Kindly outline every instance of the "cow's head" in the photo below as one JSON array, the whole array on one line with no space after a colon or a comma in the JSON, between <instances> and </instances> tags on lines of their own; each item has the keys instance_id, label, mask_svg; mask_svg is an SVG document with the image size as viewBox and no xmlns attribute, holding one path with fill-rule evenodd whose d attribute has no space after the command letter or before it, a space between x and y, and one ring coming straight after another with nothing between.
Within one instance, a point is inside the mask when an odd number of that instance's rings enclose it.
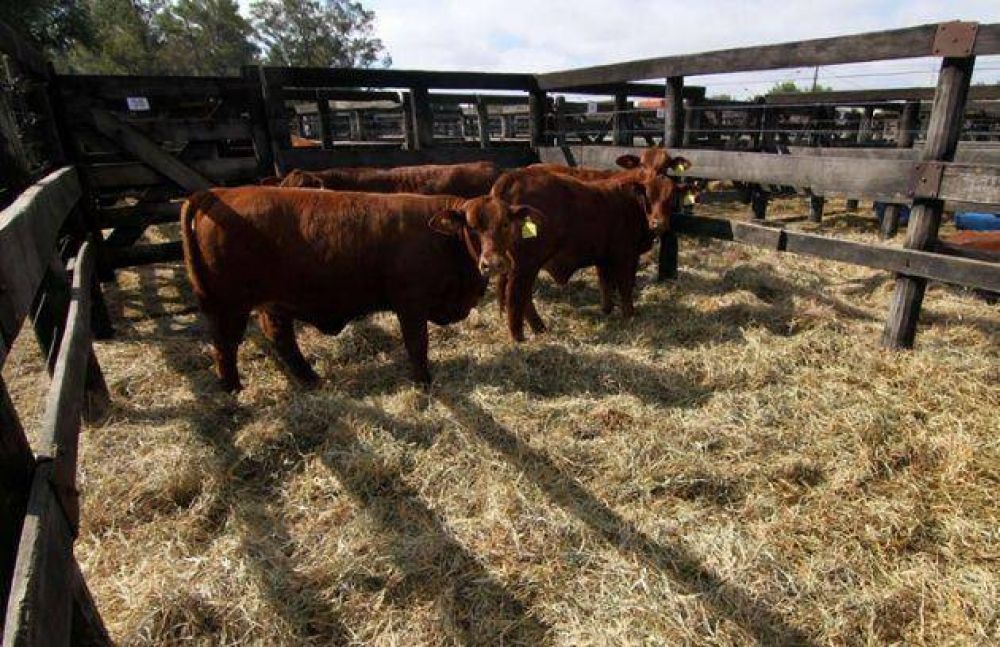
<instances>
[{"instance_id":1,"label":"cow's head","mask_svg":"<svg viewBox=\"0 0 1000 647\"><path fill-rule=\"evenodd\" d=\"M513 267L514 249L516 242L523 238L532 238L538 235L541 214L532 207L521 205L511 205L500 199L490 196L484 196L465 201L460 208L441 211L430 217L429 226L437 232L460 238L476 262L480 273L485 277L510 271Z\"/></svg>"},{"instance_id":2,"label":"cow's head","mask_svg":"<svg viewBox=\"0 0 1000 647\"><path fill-rule=\"evenodd\" d=\"M617 158L616 162L619 167L626 169L635 169L639 168L650 169L661 175L666 175L668 171L681 172L690 167L691 163L684 157L672 157L664 147L646 148L640 157L632 154L623 155Z\"/></svg>"},{"instance_id":3,"label":"cow's head","mask_svg":"<svg viewBox=\"0 0 1000 647\"><path fill-rule=\"evenodd\" d=\"M669 230L672 214L677 206L678 183L670 177L659 174L651 169L641 168L627 179L626 184L634 193L645 214L650 229L655 233L659 234Z\"/></svg>"},{"instance_id":4,"label":"cow's head","mask_svg":"<svg viewBox=\"0 0 1000 647\"><path fill-rule=\"evenodd\" d=\"M284 177L279 186L291 188L315 188L320 189L324 188L324 183L322 179L316 175L312 173L298 169L294 169Z\"/></svg>"}]
</instances>

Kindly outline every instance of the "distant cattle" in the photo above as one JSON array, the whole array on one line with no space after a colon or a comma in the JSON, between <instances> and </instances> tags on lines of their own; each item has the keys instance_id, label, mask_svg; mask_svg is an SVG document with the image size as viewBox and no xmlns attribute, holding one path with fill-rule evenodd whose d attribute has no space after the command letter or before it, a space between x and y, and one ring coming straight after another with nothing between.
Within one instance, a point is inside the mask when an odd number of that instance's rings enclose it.
<instances>
[{"instance_id":1,"label":"distant cattle","mask_svg":"<svg viewBox=\"0 0 1000 647\"><path fill-rule=\"evenodd\" d=\"M488 194L493 184L502 173L494 163L485 161L450 165L428 165L388 168L334 168L318 171L293 170L281 182L281 186L293 188L315 188L382 193L410 193L428 195L451 195L470 198Z\"/></svg>"},{"instance_id":2,"label":"distant cattle","mask_svg":"<svg viewBox=\"0 0 1000 647\"><path fill-rule=\"evenodd\" d=\"M292 134L290 137L291 147L299 149L315 149L322 148L322 142L318 140L308 138Z\"/></svg>"},{"instance_id":3,"label":"distant cattle","mask_svg":"<svg viewBox=\"0 0 1000 647\"><path fill-rule=\"evenodd\" d=\"M509 202L534 206L542 215L535 231L528 231L536 237L534 244L521 244L516 248L514 268L497 282L501 308L506 311L509 332L516 341L524 340L523 324L526 317L534 333L544 332L545 326L533 303L532 290L539 271L544 268L558 283L565 284L577 269L596 265L600 286L603 312L610 313L613 307L613 290L619 293L623 315L627 317L634 313L633 296L636 273L640 255L652 248L653 234L667 230L675 203L676 183L651 169L637 168L605 179L586 182L566 175L528 168L506 173L494 186L491 195Z\"/></svg>"},{"instance_id":4,"label":"distant cattle","mask_svg":"<svg viewBox=\"0 0 1000 647\"><path fill-rule=\"evenodd\" d=\"M193 290L210 325L217 373L227 391L241 388L235 357L251 312L257 310L261 329L294 379L312 385L319 379L302 355L295 338L293 320L306 321L327 334L338 334L349 321L375 312L392 311L397 315L416 381L429 382L427 321L444 325L463 320L485 292L489 275L509 271L514 246L526 217L534 211L525 207L512 208L494 196L466 199L450 196L381 195L345 192L305 191L271 187L242 187L199 192L188 199L182 210L181 223L186 266Z\"/></svg>"}]
</instances>

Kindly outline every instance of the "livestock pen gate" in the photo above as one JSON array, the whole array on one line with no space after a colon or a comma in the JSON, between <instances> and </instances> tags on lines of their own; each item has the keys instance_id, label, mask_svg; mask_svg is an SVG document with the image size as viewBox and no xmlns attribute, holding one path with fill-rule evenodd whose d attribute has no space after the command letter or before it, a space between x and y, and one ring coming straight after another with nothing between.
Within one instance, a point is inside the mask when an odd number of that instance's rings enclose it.
<instances>
[{"instance_id":1,"label":"livestock pen gate","mask_svg":"<svg viewBox=\"0 0 1000 647\"><path fill-rule=\"evenodd\" d=\"M976 56L1000 54L1000 25L945 23L869 34L661 58L538 75L384 70L246 67L238 77L61 76L24 40L0 24L0 46L8 78L0 95L0 159L4 172L0 229L0 366L29 316L53 378L46 409L33 450L4 386L0 381L0 601L4 607L4 646L110 642L71 551L79 520L75 476L80 419L99 419L109 399L90 340L111 334L99 286L119 268L180 259L179 242L139 243L148 226L176 221L182 197L210 186L244 184L298 167L381 166L491 160L508 169L541 160L610 168L621 153L642 153L633 143L662 144L691 161L694 177L738 181L752 188L757 223L679 214L659 243L660 278L677 276L678 235L706 236L891 271L898 277L882 341L892 348L912 345L927 279L1000 292L1000 264L935 252L936 237L945 203L1000 205L1000 167L988 142L959 143ZM867 96L810 96L804 108L788 96L751 102L711 101L700 87L685 86L685 76L930 56L941 59L938 88L875 92ZM809 191L813 218L821 218L823 198L835 194L913 207L905 248L866 244L784 229L763 222L770 185ZM818 138L808 122L830 107L862 104L854 133ZM873 134L874 105L894 103L895 132ZM931 101L923 141L911 135L920 128L920 102ZM997 100L995 89L971 89L974 101ZM604 97L592 105L569 101L565 95ZM784 141L774 135L782 124L799 131ZM728 132L706 132L709 121ZM663 77L664 84L634 82ZM650 98L661 107L643 108Z\"/></svg>"}]
</instances>

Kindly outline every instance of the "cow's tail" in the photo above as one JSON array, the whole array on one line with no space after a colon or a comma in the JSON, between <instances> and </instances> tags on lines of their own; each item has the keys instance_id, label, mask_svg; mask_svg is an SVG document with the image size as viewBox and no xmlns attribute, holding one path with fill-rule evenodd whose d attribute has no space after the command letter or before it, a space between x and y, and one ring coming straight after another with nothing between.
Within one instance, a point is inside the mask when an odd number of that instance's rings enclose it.
<instances>
[{"instance_id":1,"label":"cow's tail","mask_svg":"<svg viewBox=\"0 0 1000 647\"><path fill-rule=\"evenodd\" d=\"M200 208L204 207L211 194L204 192L200 192L189 196L182 205L180 219L182 242L186 270L195 295L201 301L207 297L204 281L206 270L197 237L195 217Z\"/></svg>"}]
</instances>

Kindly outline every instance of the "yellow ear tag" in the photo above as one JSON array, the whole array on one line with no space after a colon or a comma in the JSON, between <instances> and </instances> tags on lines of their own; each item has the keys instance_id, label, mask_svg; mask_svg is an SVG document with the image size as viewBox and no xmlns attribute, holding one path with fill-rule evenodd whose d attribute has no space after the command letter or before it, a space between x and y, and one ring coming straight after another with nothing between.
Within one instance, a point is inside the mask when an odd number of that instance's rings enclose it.
<instances>
[{"instance_id":1,"label":"yellow ear tag","mask_svg":"<svg viewBox=\"0 0 1000 647\"><path fill-rule=\"evenodd\" d=\"M682 173L686 170L687 166L682 163L677 165L677 168L678 172Z\"/></svg>"},{"instance_id":2,"label":"yellow ear tag","mask_svg":"<svg viewBox=\"0 0 1000 647\"><path fill-rule=\"evenodd\" d=\"M684 197L684 205L694 205L696 202L696 195L692 192L687 192Z\"/></svg>"},{"instance_id":3,"label":"yellow ear tag","mask_svg":"<svg viewBox=\"0 0 1000 647\"><path fill-rule=\"evenodd\" d=\"M521 227L521 237L525 239L538 237L538 227L530 218L526 218Z\"/></svg>"}]
</instances>

